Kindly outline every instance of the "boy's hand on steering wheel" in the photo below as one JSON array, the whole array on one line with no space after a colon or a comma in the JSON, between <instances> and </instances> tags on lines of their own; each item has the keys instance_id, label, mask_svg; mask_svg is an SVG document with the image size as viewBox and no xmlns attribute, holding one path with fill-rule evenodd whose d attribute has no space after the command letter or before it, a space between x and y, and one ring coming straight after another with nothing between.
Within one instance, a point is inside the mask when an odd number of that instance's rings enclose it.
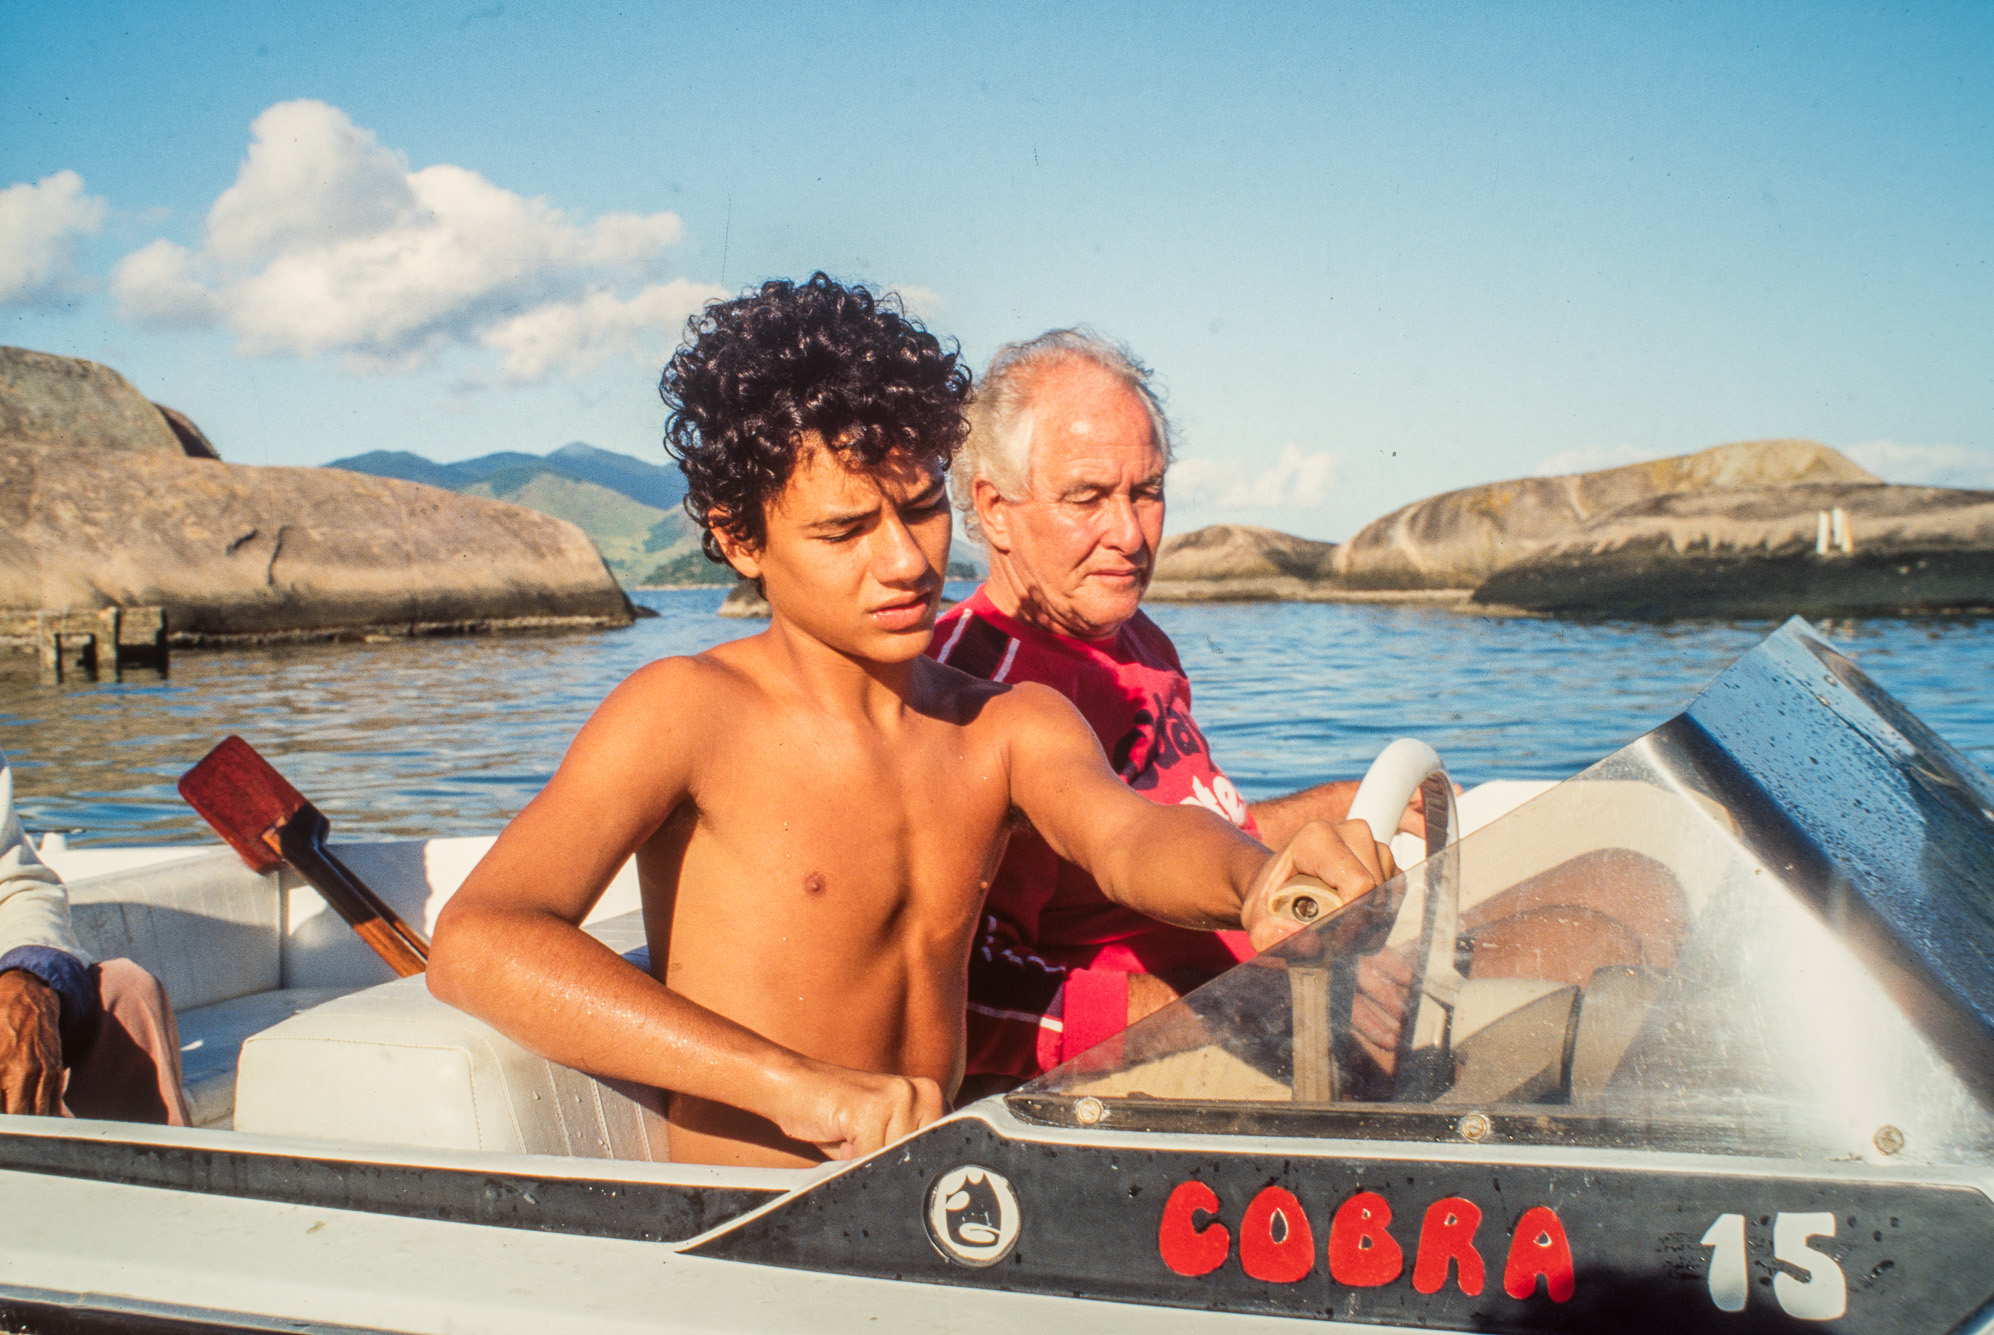
<instances>
[{"instance_id":1,"label":"boy's hand on steering wheel","mask_svg":"<svg viewBox=\"0 0 1994 1335\"><path fill-rule=\"evenodd\" d=\"M1311 822L1303 826L1292 841L1264 864L1242 908L1241 920L1255 949L1262 952L1307 924L1296 918L1271 911L1271 900L1297 873L1312 876L1324 883L1337 902L1323 907L1325 911L1350 903L1397 873L1390 847L1373 839L1369 827L1361 820L1347 820L1340 823Z\"/></svg>"}]
</instances>

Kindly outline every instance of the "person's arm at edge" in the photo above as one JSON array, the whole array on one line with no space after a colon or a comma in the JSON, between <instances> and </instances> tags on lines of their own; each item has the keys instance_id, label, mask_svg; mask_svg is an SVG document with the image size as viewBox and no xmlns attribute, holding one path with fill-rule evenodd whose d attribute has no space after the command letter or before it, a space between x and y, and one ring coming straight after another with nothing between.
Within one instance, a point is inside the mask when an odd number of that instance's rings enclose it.
<instances>
[{"instance_id":1,"label":"person's arm at edge","mask_svg":"<svg viewBox=\"0 0 1994 1335\"><path fill-rule=\"evenodd\" d=\"M98 1008L99 998L88 972L89 959L75 938L65 888L59 876L39 860L13 805L11 768L0 754L0 1112L56 1115L60 1106L63 1044L73 1041Z\"/></svg>"},{"instance_id":2,"label":"person's arm at edge","mask_svg":"<svg viewBox=\"0 0 1994 1335\"><path fill-rule=\"evenodd\" d=\"M1359 784L1353 780L1340 780L1325 783L1290 794L1249 804L1248 808L1264 842L1271 847L1280 847L1293 838L1302 826L1312 821L1342 822L1347 818Z\"/></svg>"},{"instance_id":3,"label":"person's arm at edge","mask_svg":"<svg viewBox=\"0 0 1994 1335\"><path fill-rule=\"evenodd\" d=\"M804 1057L676 994L581 930L579 926L621 866L682 802L695 798L702 673L715 670L676 658L643 668L615 690L581 730L549 785L509 825L438 917L427 974L430 991L553 1060L595 1074L658 1086L749 1110L836 1158L865 1153L941 1115L943 1098L935 1082L847 1070Z\"/></svg>"},{"instance_id":4,"label":"person's arm at edge","mask_svg":"<svg viewBox=\"0 0 1994 1335\"><path fill-rule=\"evenodd\" d=\"M1300 924L1270 922L1266 900L1299 869L1319 877L1346 901L1369 891L1390 873L1389 851L1371 842L1368 829L1309 824L1276 854L1201 806L1155 804L1129 790L1110 769L1096 737L1069 701L1050 688L1021 683L995 704L1007 711L1012 801L1058 854L1089 871L1108 898L1159 920L1203 931L1244 927L1262 950Z\"/></svg>"},{"instance_id":5,"label":"person's arm at edge","mask_svg":"<svg viewBox=\"0 0 1994 1335\"><path fill-rule=\"evenodd\" d=\"M1298 833L1303 825L1316 820L1338 825L1346 820L1360 784L1352 779L1329 782L1277 798L1249 804L1249 809L1264 841L1272 847L1281 847ZM1398 831L1424 838L1424 791L1415 790L1400 820ZM1455 790L1458 794L1462 787L1456 783Z\"/></svg>"}]
</instances>

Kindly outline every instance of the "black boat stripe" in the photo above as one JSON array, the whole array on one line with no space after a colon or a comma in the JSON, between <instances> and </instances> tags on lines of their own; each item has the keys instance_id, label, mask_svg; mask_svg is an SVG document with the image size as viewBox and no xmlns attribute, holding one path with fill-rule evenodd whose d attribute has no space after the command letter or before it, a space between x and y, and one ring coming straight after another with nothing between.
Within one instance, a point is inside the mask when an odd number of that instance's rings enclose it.
<instances>
[{"instance_id":1,"label":"black boat stripe","mask_svg":"<svg viewBox=\"0 0 1994 1335\"><path fill-rule=\"evenodd\" d=\"M754 1209L783 1194L775 1188L730 1187L557 1177L311 1157L194 1146L0 1133L0 1169L129 1185L449 1222L654 1242L682 1242Z\"/></svg>"},{"instance_id":2,"label":"black boat stripe","mask_svg":"<svg viewBox=\"0 0 1994 1335\"><path fill-rule=\"evenodd\" d=\"M0 1331L26 1331L41 1335L261 1335L280 1331L288 1335L394 1335L380 1328L351 1326L146 1301L99 1294L70 1293L0 1284Z\"/></svg>"}]
</instances>

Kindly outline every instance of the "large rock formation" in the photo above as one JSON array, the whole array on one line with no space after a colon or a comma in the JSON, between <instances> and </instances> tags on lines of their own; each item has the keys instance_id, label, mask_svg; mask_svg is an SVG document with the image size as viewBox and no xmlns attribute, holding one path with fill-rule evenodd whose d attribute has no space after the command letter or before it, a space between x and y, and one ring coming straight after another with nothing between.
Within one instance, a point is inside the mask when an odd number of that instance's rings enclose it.
<instances>
[{"instance_id":1,"label":"large rock formation","mask_svg":"<svg viewBox=\"0 0 1994 1335\"><path fill-rule=\"evenodd\" d=\"M634 612L587 536L571 524L520 507L423 486L325 469L240 466L193 454L200 430L147 402L117 373L91 363L10 349L0 356L0 519L9 539L0 549L0 610L160 605L182 643L244 637L309 637L544 626L629 624Z\"/></svg>"},{"instance_id":2,"label":"large rock formation","mask_svg":"<svg viewBox=\"0 0 1994 1335\"><path fill-rule=\"evenodd\" d=\"M1495 572L1473 595L1475 604L1558 614L1658 618L1682 615L1760 617L1880 614L1994 609L1994 492L1858 483L1816 483L1658 496L1615 511Z\"/></svg>"},{"instance_id":3,"label":"large rock formation","mask_svg":"<svg viewBox=\"0 0 1994 1335\"><path fill-rule=\"evenodd\" d=\"M1162 543L1147 598L1158 601L1252 601L1301 600L1318 596L1330 572L1336 545L1301 538L1260 527L1220 524L1173 536Z\"/></svg>"},{"instance_id":4,"label":"large rock formation","mask_svg":"<svg viewBox=\"0 0 1994 1335\"><path fill-rule=\"evenodd\" d=\"M0 345L0 443L27 442L57 443L76 448L182 457L193 456L218 457L203 435L183 415L151 403L118 372L96 363ZM185 443L176 418L190 431L194 443Z\"/></svg>"},{"instance_id":5,"label":"large rock formation","mask_svg":"<svg viewBox=\"0 0 1994 1335\"><path fill-rule=\"evenodd\" d=\"M311 468L251 467L181 457L77 450L58 444L14 444L0 450L0 520L10 539L0 550L0 607L13 609L161 605L179 640L383 630L409 632L559 624L626 624L632 619L627 600L580 529L534 511L415 484Z\"/></svg>"},{"instance_id":6,"label":"large rock formation","mask_svg":"<svg viewBox=\"0 0 1994 1335\"><path fill-rule=\"evenodd\" d=\"M1506 481L1435 495L1373 521L1337 550L1333 564L1333 581L1345 591L1474 590L1498 570L1572 534L1594 518L1661 496L1809 483L1875 483L1880 480L1828 447L1804 440L1770 440L1723 445L1698 453L1583 474Z\"/></svg>"}]
</instances>

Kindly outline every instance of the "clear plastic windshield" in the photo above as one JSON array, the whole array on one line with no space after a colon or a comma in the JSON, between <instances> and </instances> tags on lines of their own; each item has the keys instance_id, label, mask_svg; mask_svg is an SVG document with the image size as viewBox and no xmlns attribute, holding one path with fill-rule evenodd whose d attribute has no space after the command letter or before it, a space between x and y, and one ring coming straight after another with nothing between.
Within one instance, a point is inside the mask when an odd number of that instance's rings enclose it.
<instances>
[{"instance_id":1,"label":"clear plastic windshield","mask_svg":"<svg viewBox=\"0 0 1994 1335\"><path fill-rule=\"evenodd\" d=\"M1782 1155L1986 1163L1994 1145L1994 784L1796 621L1724 673L1686 713L1326 919L1009 1097L1022 1116L1063 1124L1199 1132L1632 1145Z\"/></svg>"}]
</instances>

